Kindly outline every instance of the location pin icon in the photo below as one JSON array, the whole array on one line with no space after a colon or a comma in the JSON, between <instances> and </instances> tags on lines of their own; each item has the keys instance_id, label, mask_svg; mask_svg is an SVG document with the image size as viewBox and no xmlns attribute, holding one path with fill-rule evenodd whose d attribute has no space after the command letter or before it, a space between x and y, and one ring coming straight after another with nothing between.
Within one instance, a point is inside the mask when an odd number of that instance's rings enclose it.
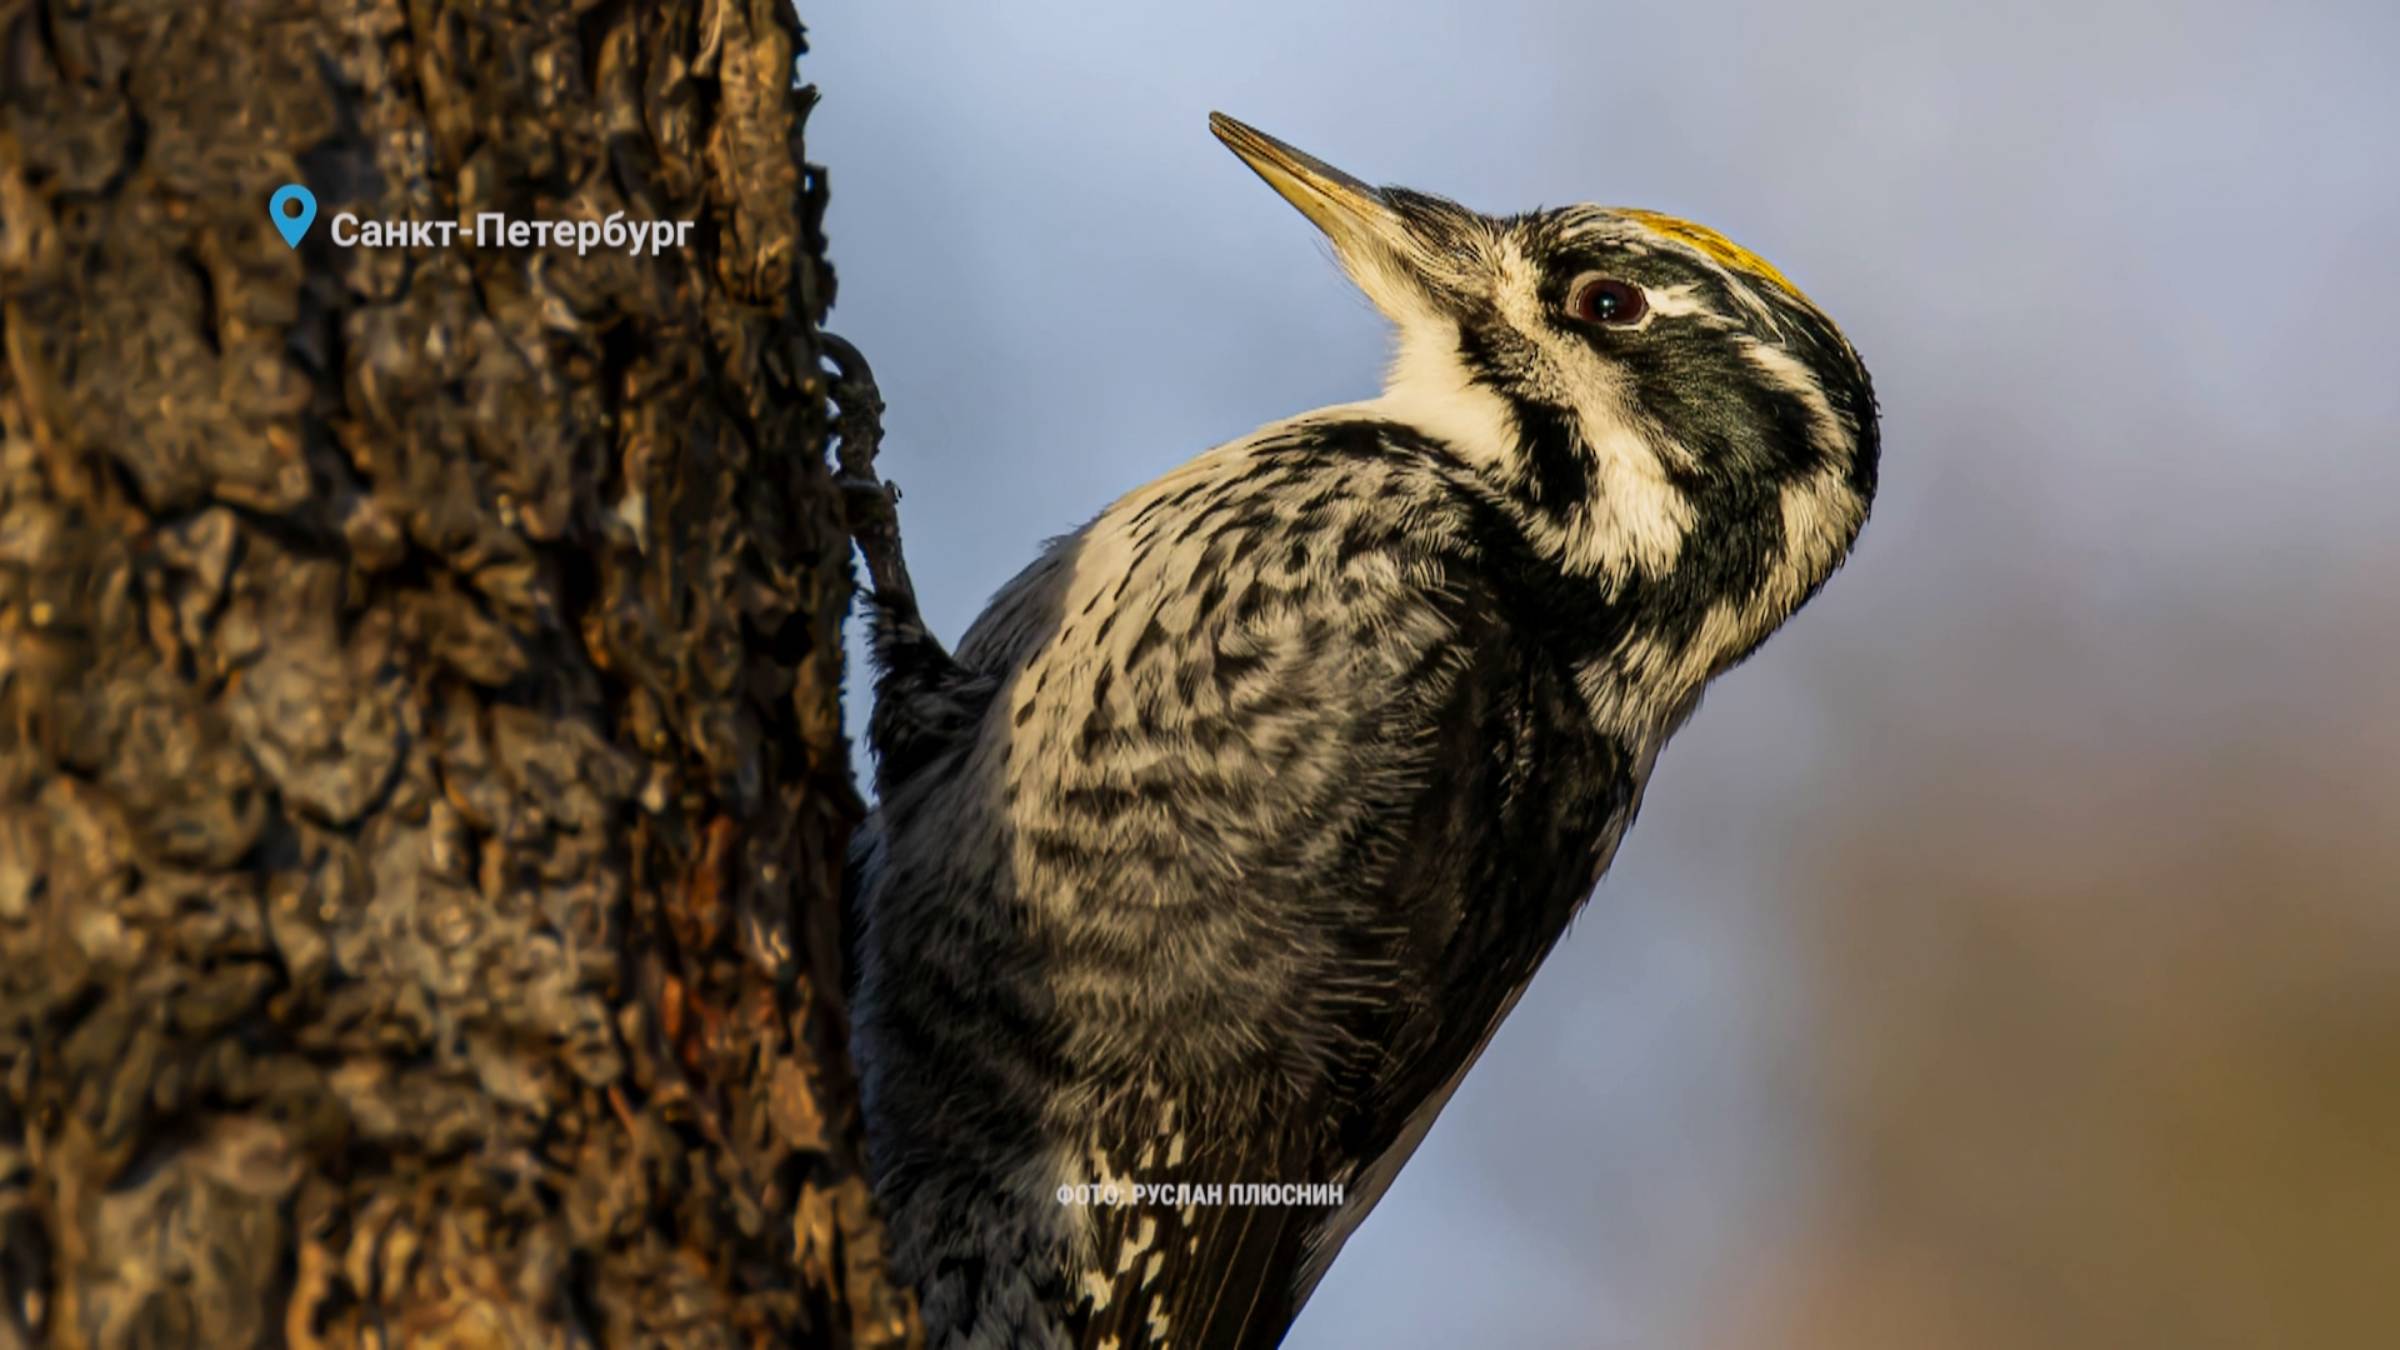
<instances>
[{"instance_id":1,"label":"location pin icon","mask_svg":"<svg viewBox=\"0 0 2400 1350\"><path fill-rule=\"evenodd\" d=\"M313 222L318 210L314 195L305 187L298 184L288 184L275 191L270 200L270 217L275 227L290 247L296 248Z\"/></svg>"}]
</instances>

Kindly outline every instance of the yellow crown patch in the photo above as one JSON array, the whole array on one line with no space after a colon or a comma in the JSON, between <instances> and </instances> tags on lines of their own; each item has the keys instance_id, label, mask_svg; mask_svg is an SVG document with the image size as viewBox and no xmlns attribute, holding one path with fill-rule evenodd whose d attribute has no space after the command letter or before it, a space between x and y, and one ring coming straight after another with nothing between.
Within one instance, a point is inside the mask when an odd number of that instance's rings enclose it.
<instances>
[{"instance_id":1,"label":"yellow crown patch","mask_svg":"<svg viewBox=\"0 0 2400 1350\"><path fill-rule=\"evenodd\" d=\"M1658 233L1690 245L1728 268L1768 281L1806 303L1806 295L1770 263L1710 228L1684 219L1641 209L1625 209L1617 213Z\"/></svg>"}]
</instances>

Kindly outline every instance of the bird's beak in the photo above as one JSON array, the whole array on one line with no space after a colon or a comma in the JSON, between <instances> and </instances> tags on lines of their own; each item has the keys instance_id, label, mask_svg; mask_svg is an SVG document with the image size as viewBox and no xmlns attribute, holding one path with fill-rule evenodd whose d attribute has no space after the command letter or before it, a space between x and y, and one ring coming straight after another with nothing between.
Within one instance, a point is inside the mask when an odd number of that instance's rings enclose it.
<instances>
[{"instance_id":1,"label":"bird's beak","mask_svg":"<svg viewBox=\"0 0 2400 1350\"><path fill-rule=\"evenodd\" d=\"M1389 252L1406 251L1400 223L1380 192L1363 182L1302 151L1226 115L1211 112L1210 123L1213 133L1274 189L1326 233L1346 262L1358 261L1362 245L1374 244Z\"/></svg>"}]
</instances>

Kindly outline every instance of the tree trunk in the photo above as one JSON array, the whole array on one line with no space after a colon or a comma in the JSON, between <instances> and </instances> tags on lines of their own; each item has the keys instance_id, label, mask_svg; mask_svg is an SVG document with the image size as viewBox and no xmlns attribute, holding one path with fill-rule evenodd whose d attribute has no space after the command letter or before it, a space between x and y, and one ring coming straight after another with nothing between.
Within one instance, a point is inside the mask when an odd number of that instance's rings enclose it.
<instances>
[{"instance_id":1,"label":"tree trunk","mask_svg":"<svg viewBox=\"0 0 2400 1350\"><path fill-rule=\"evenodd\" d=\"M914 1310L884 1274L843 1041L837 930L840 856L859 813L838 712L849 565L816 328L833 291L819 227L824 176L802 161L799 26L783 0L560 4L379 0L198 5L0 0L0 1346L680 1343L882 1346L914 1338ZM696 221L683 244L658 253L470 239L481 212L527 221ZM369 222L457 222L452 241L343 247L330 237L337 213ZM313 188L320 215L296 250L271 228L266 202L287 181Z\"/></svg>"}]
</instances>

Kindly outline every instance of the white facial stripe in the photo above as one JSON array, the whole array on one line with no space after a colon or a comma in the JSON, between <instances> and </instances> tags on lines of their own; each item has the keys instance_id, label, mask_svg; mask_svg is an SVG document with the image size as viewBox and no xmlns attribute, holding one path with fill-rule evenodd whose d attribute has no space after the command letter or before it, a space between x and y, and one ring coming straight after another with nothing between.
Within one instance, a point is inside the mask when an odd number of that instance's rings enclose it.
<instances>
[{"instance_id":1,"label":"white facial stripe","mask_svg":"<svg viewBox=\"0 0 2400 1350\"><path fill-rule=\"evenodd\" d=\"M1699 298L1696 285L1684 283L1673 286L1645 288L1648 309L1643 322L1648 322L1650 318L1682 318L1714 312Z\"/></svg>"},{"instance_id":2,"label":"white facial stripe","mask_svg":"<svg viewBox=\"0 0 2400 1350\"><path fill-rule=\"evenodd\" d=\"M1623 376L1581 340L1559 331L1543 311L1538 268L1511 239L1502 254L1495 300L1502 318L1543 355L1543 367L1552 377L1527 393L1572 411L1597 479L1592 500L1563 527L1535 521L1528 532L1549 536L1538 541L1557 546L1571 570L1618 579L1634 574L1662 575L1674 567L1693 520L1693 505L1669 479L1661 448L1634 422ZM1676 468L1692 467L1679 458Z\"/></svg>"},{"instance_id":3,"label":"white facial stripe","mask_svg":"<svg viewBox=\"0 0 2400 1350\"><path fill-rule=\"evenodd\" d=\"M1597 724L1629 738L1649 735L1726 662L1748 650L1800 603L1811 580L1831 570L1863 523L1864 505L1842 481L1844 470L1838 464L1783 487L1778 506L1783 529L1783 543L1758 591L1749 597L1720 599L1707 610L1693 638L1678 649L1651 637L1636 638L1607 659L1592 663L1581 672L1579 684Z\"/></svg>"},{"instance_id":4,"label":"white facial stripe","mask_svg":"<svg viewBox=\"0 0 2400 1350\"><path fill-rule=\"evenodd\" d=\"M1784 547L1780 574L1788 588L1777 597L1788 607L1799 603L1802 586L1798 578L1820 576L1835 565L1865 522L1865 502L1844 481L1847 465L1839 460L1820 472L1784 486L1779 503L1784 533Z\"/></svg>"},{"instance_id":5,"label":"white facial stripe","mask_svg":"<svg viewBox=\"0 0 2400 1350\"><path fill-rule=\"evenodd\" d=\"M1603 409L1580 406L1576 409L1584 441L1595 461L1599 479L1590 510L1579 518L1572 556L1590 560L1602 574L1620 578L1635 570L1658 577L1674 569L1694 520L1694 508L1685 493L1664 476L1656 442L1638 432L1614 405Z\"/></svg>"},{"instance_id":6,"label":"white facial stripe","mask_svg":"<svg viewBox=\"0 0 2400 1350\"><path fill-rule=\"evenodd\" d=\"M1718 268L1719 273L1727 278L1730 292L1737 303L1743 307L1753 319L1780 333L1783 329L1783 321L1774 308L1763 299L1746 279Z\"/></svg>"},{"instance_id":7,"label":"white facial stripe","mask_svg":"<svg viewBox=\"0 0 2400 1350\"><path fill-rule=\"evenodd\" d=\"M1833 410L1817 377L1807 367L1783 348L1743 336L1737 344L1745 359L1779 388L1799 399L1809 413L1812 439L1823 455L1845 457L1853 451L1852 439Z\"/></svg>"}]
</instances>

